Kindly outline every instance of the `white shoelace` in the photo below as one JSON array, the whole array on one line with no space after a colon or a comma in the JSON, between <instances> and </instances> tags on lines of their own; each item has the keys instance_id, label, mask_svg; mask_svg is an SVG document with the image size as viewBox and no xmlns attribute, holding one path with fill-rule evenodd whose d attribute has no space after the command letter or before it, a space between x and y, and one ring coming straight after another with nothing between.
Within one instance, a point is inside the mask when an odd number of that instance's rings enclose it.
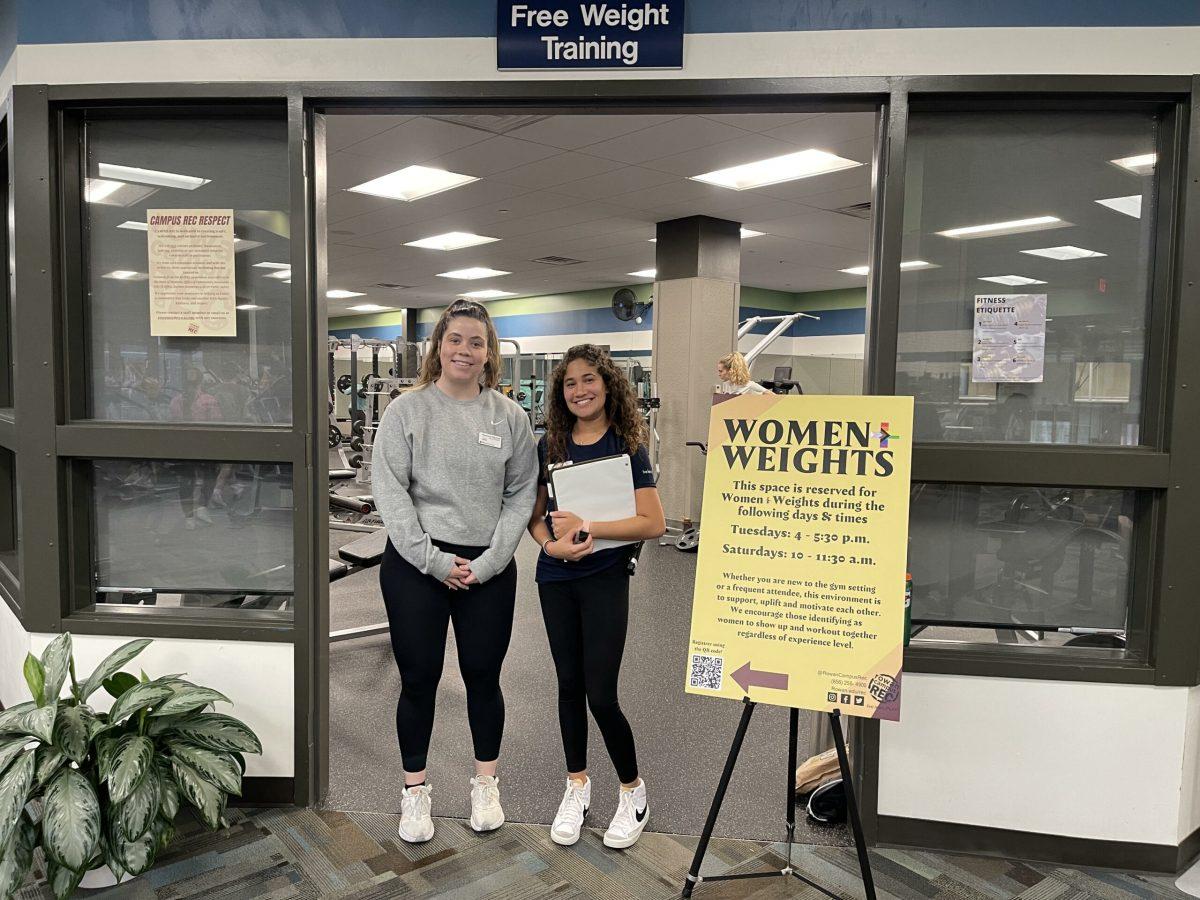
<instances>
[{"instance_id":1,"label":"white shoelace","mask_svg":"<svg viewBox=\"0 0 1200 900\"><path fill-rule=\"evenodd\" d=\"M633 830L637 825L635 800L633 791L620 791L618 808L611 825L627 832Z\"/></svg>"},{"instance_id":2,"label":"white shoelace","mask_svg":"<svg viewBox=\"0 0 1200 900\"><path fill-rule=\"evenodd\" d=\"M474 784L472 794L475 805L489 808L499 803L498 781L494 779L476 780Z\"/></svg>"},{"instance_id":3,"label":"white shoelace","mask_svg":"<svg viewBox=\"0 0 1200 900\"><path fill-rule=\"evenodd\" d=\"M584 788L571 783L567 788L560 804L556 818L574 829L581 827L585 815Z\"/></svg>"},{"instance_id":4,"label":"white shoelace","mask_svg":"<svg viewBox=\"0 0 1200 900\"><path fill-rule=\"evenodd\" d=\"M431 808L430 793L427 788L423 787L412 791L406 789L402 796L402 815L411 818L423 818L428 816Z\"/></svg>"}]
</instances>

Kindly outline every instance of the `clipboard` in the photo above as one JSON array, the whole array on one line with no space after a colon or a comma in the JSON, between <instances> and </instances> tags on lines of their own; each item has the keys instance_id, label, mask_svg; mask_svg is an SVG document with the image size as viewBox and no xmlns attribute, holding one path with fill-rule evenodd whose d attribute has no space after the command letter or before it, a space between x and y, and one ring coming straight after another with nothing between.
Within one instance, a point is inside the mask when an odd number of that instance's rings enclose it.
<instances>
[{"instance_id":1,"label":"clipboard","mask_svg":"<svg viewBox=\"0 0 1200 900\"><path fill-rule=\"evenodd\" d=\"M636 503L634 491L631 458L627 453L556 467L550 470L548 490L558 509L570 511L585 521L612 521L630 518L636 515ZM592 552L639 543L633 540L594 539Z\"/></svg>"}]
</instances>

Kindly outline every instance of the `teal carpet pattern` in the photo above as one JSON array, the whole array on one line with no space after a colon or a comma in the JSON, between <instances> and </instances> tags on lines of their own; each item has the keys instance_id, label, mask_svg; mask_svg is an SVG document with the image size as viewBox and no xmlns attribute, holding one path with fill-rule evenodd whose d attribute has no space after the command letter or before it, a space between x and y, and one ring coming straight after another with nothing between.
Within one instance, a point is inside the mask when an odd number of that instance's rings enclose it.
<instances>
[{"instance_id":1,"label":"teal carpet pattern","mask_svg":"<svg viewBox=\"0 0 1200 900\"><path fill-rule=\"evenodd\" d=\"M648 833L629 851L605 849L596 830L588 831L576 846L567 849L551 843L545 826L509 824L490 834L476 835L462 819L437 819L436 837L425 845L407 845L396 836L396 815L291 809L231 810L231 827L211 834L190 820L182 823L179 836L151 872L126 884L100 891L80 892L80 897L126 900L321 898L484 900L666 900L678 896L697 838ZM880 900L994 900L1091 900L1183 898L1169 878L1108 871L1068 869L995 858L882 849L871 853ZM853 848L796 845L792 860L800 871L846 900L863 897ZM785 845L718 838L712 842L702 875L773 870L784 866ZM780 877L698 885L695 900L816 900L824 896L796 879ZM30 882L16 895L19 900L42 900L51 896L41 884Z\"/></svg>"}]
</instances>

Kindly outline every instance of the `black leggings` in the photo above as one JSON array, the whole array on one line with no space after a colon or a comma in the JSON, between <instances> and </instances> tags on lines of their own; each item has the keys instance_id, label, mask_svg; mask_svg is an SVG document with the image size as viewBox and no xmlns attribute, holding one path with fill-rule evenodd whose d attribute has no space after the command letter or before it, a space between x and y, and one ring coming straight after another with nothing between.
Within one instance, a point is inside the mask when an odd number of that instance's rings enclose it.
<instances>
[{"instance_id":1,"label":"black leggings","mask_svg":"<svg viewBox=\"0 0 1200 900\"><path fill-rule=\"evenodd\" d=\"M515 560L488 582L455 592L405 561L388 541L380 569L380 581L389 620L392 646L402 683L396 714L396 729L405 771L424 771L433 726L437 688L443 669L448 623L453 620L460 670L466 687L468 714L476 761L486 762L498 759L504 723L504 703L498 679L512 632L517 576ZM472 560L487 548L457 546L435 542L441 550Z\"/></svg>"},{"instance_id":2,"label":"black leggings","mask_svg":"<svg viewBox=\"0 0 1200 900\"><path fill-rule=\"evenodd\" d=\"M638 771L633 734L618 702L618 679L627 631L629 578L622 563L601 572L574 580L538 583L541 605L559 684L559 718L568 772L579 772L587 768L587 708L591 709L622 784L637 781Z\"/></svg>"}]
</instances>

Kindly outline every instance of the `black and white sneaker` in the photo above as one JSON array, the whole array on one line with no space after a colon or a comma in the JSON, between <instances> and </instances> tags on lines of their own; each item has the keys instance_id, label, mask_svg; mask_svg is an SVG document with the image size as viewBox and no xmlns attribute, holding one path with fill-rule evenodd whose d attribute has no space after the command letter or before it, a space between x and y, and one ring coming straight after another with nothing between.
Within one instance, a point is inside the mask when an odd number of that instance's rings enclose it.
<instances>
[{"instance_id":1,"label":"black and white sneaker","mask_svg":"<svg viewBox=\"0 0 1200 900\"><path fill-rule=\"evenodd\" d=\"M568 777L566 790L550 829L552 839L555 843L565 846L574 845L579 839L582 826L590 805L591 782L590 778L582 784Z\"/></svg>"},{"instance_id":2,"label":"black and white sneaker","mask_svg":"<svg viewBox=\"0 0 1200 900\"><path fill-rule=\"evenodd\" d=\"M604 845L613 849L623 849L632 846L638 839L648 821L648 802L645 784L643 779L633 791L621 790L617 810L603 838Z\"/></svg>"}]
</instances>

